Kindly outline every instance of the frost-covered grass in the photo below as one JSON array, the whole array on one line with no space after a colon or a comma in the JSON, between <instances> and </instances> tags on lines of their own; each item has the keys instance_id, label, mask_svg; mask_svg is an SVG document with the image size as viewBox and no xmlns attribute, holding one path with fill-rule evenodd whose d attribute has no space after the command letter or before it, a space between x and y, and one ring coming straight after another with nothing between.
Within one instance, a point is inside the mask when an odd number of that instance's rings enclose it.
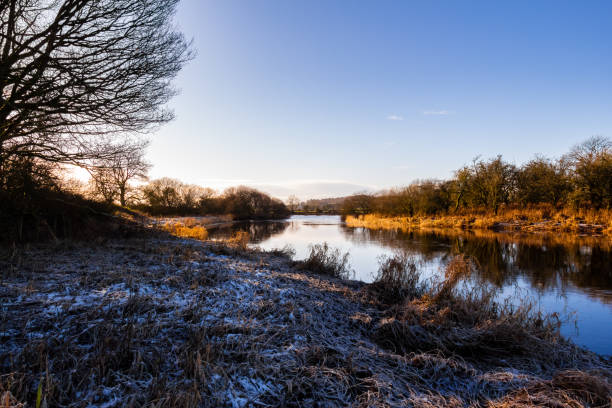
<instances>
[{"instance_id":1,"label":"frost-covered grass","mask_svg":"<svg viewBox=\"0 0 612 408\"><path fill-rule=\"evenodd\" d=\"M154 237L94 244L67 244L6 250L0 259L0 407L35 406L38 386L42 384L42 398L48 406L100 407L139 406L189 407L350 406L529 406L537 403L563 407L610 405L612 362L554 337L537 339L537 354L501 353L485 348L476 353L465 353L466 348L452 348L449 341L436 348L435 338L461 340L460 329L475 328L486 337L504 322L486 321L500 315L482 308L472 326L450 320L454 312L465 320L466 314L458 307L485 308L491 303L459 301L452 288L437 287L438 298L403 288L404 300L390 307L379 302L375 294L384 287L336 279L293 268L291 260L280 251L267 253L206 242ZM407 283L415 272L389 263L386 276ZM513 337L492 345L496 347L521 341ZM470 337L470 350L479 337Z\"/></svg>"}]
</instances>

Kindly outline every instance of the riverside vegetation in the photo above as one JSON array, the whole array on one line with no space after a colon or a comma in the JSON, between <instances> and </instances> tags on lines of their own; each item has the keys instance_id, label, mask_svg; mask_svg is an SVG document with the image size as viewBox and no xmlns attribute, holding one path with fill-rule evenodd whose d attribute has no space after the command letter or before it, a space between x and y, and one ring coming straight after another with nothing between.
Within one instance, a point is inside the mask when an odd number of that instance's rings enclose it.
<instances>
[{"instance_id":1,"label":"riverside vegetation","mask_svg":"<svg viewBox=\"0 0 612 408\"><path fill-rule=\"evenodd\" d=\"M163 228L146 228L131 238L110 238L94 243L63 241L56 245L43 244L6 248L0 257L2 312L0 327L0 400L3 407L48 406L152 406L159 407L220 406L243 407L269 406L458 407L606 407L612 405L612 360L576 346L559 334L559 316L539 314L529 302L499 304L494 301L497 289L484 285L476 287L465 284L476 267L469 258L458 257L449 264L442 281L426 281L420 276L418 266L405 254L382 258L376 279L371 285L344 279L350 271L346 256L324 244L315 246L305 261L292 261L290 248L266 252L247 248L244 233L225 242L187 239L170 235ZM195 221L184 221L183 228L204 228ZM186 230L166 228L180 235Z\"/></svg>"},{"instance_id":2,"label":"riverside vegetation","mask_svg":"<svg viewBox=\"0 0 612 408\"><path fill-rule=\"evenodd\" d=\"M292 261L289 249L266 252L248 248L248 235L238 233L226 242L207 241L207 223L213 219L284 219L290 212L282 202L247 187L232 188L222 193L170 179L146 180L149 164L144 160L147 141L139 138L174 118L167 105L176 91L172 81L194 54L190 43L173 22L178 0L124 0L68 1L21 0L0 2L0 89L0 407L191 407L322 406L517 407L537 405L559 407L604 407L612 405L612 363L609 359L578 347L560 336L557 316L541 316L527 302L517 306L495 303L495 288L464 286L474 267L467 258L454 260L442 282L424 282L408 258L382 258L378 278L372 285L349 281L348 257L324 245L314 246L306 261ZM422 182L375 197L363 195L343 200L346 215L376 214L405 217L458 214L463 210L499 214L514 207L545 206L553 211L609 211L611 206L610 141L594 137L557 162L538 158L518 169L499 158L475 162L456 173L454 180ZM69 165L89 171L89 185L65 177ZM193 221L150 220L147 216L192 215Z\"/></svg>"},{"instance_id":3,"label":"riverside vegetation","mask_svg":"<svg viewBox=\"0 0 612 408\"><path fill-rule=\"evenodd\" d=\"M601 137L594 137L576 146L567 154L556 161L539 156L519 167L506 162L501 156L488 160L475 159L472 164L457 170L452 179L443 181L433 180L418 181L404 188L393 189L373 196L364 194L347 197L343 202L341 210L349 225L376 228L408 228L421 227L506 229L532 231L544 230L602 234L612 234L612 140Z\"/></svg>"}]
</instances>

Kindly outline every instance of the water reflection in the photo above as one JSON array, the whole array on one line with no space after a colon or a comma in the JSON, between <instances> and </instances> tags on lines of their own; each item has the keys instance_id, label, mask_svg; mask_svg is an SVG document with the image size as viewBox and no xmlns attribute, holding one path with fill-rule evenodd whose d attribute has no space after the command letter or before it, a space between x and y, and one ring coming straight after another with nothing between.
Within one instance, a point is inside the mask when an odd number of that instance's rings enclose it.
<instances>
[{"instance_id":1,"label":"water reflection","mask_svg":"<svg viewBox=\"0 0 612 408\"><path fill-rule=\"evenodd\" d=\"M536 299L541 309L547 312L559 312L564 314L574 310L578 319L578 332L570 325L564 327L564 334L600 353L612 354L612 242L609 238L581 237L576 235L507 233L484 231L421 230L411 231L370 230L363 228L350 228L341 223L339 217L327 216L296 216L285 222L264 222L236 224L211 231L211 238L228 238L238 229L250 232L252 242L268 249L282 247L288 243L296 249L298 259L307 256L309 244L327 241L332 246L351 253L350 261L358 279L369 281L377 268L377 256L401 250L418 259L425 274L434 274L456 255L462 254L472 257L480 266L473 279L495 285L507 296L518 287Z\"/></svg>"},{"instance_id":2,"label":"water reflection","mask_svg":"<svg viewBox=\"0 0 612 408\"><path fill-rule=\"evenodd\" d=\"M417 256L426 261L438 260L444 264L457 254L463 254L474 258L480 267L477 274L478 278L500 287L516 284L519 278L527 281L535 290L566 289L569 283L608 304L612 304L612 252L609 239L543 234L539 235L508 233L497 233L485 231L442 231L430 230L406 231L372 230L341 226L342 233L352 242L360 244L376 241L387 247L395 248Z\"/></svg>"},{"instance_id":3,"label":"water reflection","mask_svg":"<svg viewBox=\"0 0 612 408\"><path fill-rule=\"evenodd\" d=\"M214 239L228 239L237 231L245 231L249 233L250 239L251 242L256 244L266 240L275 235L282 234L288 227L299 228L291 222L265 221L259 222L241 222L223 225L215 228L210 231L211 237Z\"/></svg>"}]
</instances>

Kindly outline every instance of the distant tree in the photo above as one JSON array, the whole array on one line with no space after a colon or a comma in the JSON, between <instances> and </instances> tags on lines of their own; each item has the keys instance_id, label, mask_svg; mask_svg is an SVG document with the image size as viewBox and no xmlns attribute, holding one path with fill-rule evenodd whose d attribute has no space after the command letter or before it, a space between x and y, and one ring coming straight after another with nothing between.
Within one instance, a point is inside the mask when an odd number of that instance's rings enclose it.
<instances>
[{"instance_id":1,"label":"distant tree","mask_svg":"<svg viewBox=\"0 0 612 408\"><path fill-rule=\"evenodd\" d=\"M92 159L104 159L123 153L124 143L106 143L108 134L115 140L126 133L147 131L172 119L173 114L162 106L176 93L169 82L192 56L184 36L175 30L171 22L178 0L7 0L0 3L0 171L4 170L8 161L14 157L31 158L51 162L86 164Z\"/></svg>"},{"instance_id":2,"label":"distant tree","mask_svg":"<svg viewBox=\"0 0 612 408\"><path fill-rule=\"evenodd\" d=\"M122 207L127 205L127 195L130 189L129 181L136 180L146 180L148 171L151 166L144 158L145 149L148 145L148 141L138 140L126 140L121 148L117 149L121 153L108 157L102 157L94 159L88 169L91 176L94 190L97 194L103 197L105 201L111 203L117 199Z\"/></svg>"},{"instance_id":3,"label":"distant tree","mask_svg":"<svg viewBox=\"0 0 612 408\"><path fill-rule=\"evenodd\" d=\"M457 173L464 179L459 183L465 183L464 188L466 198L462 199L472 207L484 207L497 213L500 206L501 205L509 202L515 189L516 174L516 170L514 166L503 161L501 155L487 161L476 158L471 165L463 168Z\"/></svg>"},{"instance_id":4,"label":"distant tree","mask_svg":"<svg viewBox=\"0 0 612 408\"><path fill-rule=\"evenodd\" d=\"M180 207L182 203L180 192L182 184L179 180L168 178L163 178L159 179L153 180L143 187L143 197L148 206L155 210L162 209L176 209Z\"/></svg>"},{"instance_id":5,"label":"distant tree","mask_svg":"<svg viewBox=\"0 0 612 408\"><path fill-rule=\"evenodd\" d=\"M372 212L374 204L374 196L367 194L357 194L352 196L347 197L344 201L341 208L341 212L344 214L367 214Z\"/></svg>"},{"instance_id":6,"label":"distant tree","mask_svg":"<svg viewBox=\"0 0 612 408\"><path fill-rule=\"evenodd\" d=\"M196 185L183 183L178 180L170 178L161 178L150 182L141 189L145 204L154 212L159 213L199 213L203 212L202 205L203 201L213 198L214 190Z\"/></svg>"},{"instance_id":7,"label":"distant tree","mask_svg":"<svg viewBox=\"0 0 612 408\"><path fill-rule=\"evenodd\" d=\"M517 201L521 204L533 204L548 203L553 205L557 205L564 201L571 188L570 181L565 168L561 163L555 162L542 157L537 157L522 166L517 173Z\"/></svg>"},{"instance_id":8,"label":"distant tree","mask_svg":"<svg viewBox=\"0 0 612 408\"><path fill-rule=\"evenodd\" d=\"M596 136L574 147L565 158L568 162L573 172L573 181L575 185L575 189L573 196L575 203L579 205L589 205L595 208L610 208L612 205L612 141L606 137Z\"/></svg>"},{"instance_id":9,"label":"distant tree","mask_svg":"<svg viewBox=\"0 0 612 408\"><path fill-rule=\"evenodd\" d=\"M287 200L287 204L290 210L293 212L297 210L300 204L300 202L299 198L295 195L290 195Z\"/></svg>"},{"instance_id":10,"label":"distant tree","mask_svg":"<svg viewBox=\"0 0 612 408\"><path fill-rule=\"evenodd\" d=\"M266 194L245 186L240 186L227 189L224 193L222 198L224 203L224 212L232 215L237 219L274 219L285 218L291 213L282 201L272 198Z\"/></svg>"},{"instance_id":11,"label":"distant tree","mask_svg":"<svg viewBox=\"0 0 612 408\"><path fill-rule=\"evenodd\" d=\"M198 196L199 201L198 206L202 214L211 214L218 213L222 212L220 200L217 196L216 190L209 188L202 188Z\"/></svg>"}]
</instances>

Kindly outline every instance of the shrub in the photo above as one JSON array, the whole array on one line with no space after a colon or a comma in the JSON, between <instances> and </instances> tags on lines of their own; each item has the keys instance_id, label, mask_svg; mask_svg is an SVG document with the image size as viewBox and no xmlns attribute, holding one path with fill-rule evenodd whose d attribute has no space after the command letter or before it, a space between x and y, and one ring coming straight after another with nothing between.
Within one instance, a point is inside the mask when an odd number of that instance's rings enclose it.
<instances>
[{"instance_id":1,"label":"shrub","mask_svg":"<svg viewBox=\"0 0 612 408\"><path fill-rule=\"evenodd\" d=\"M342 279L347 279L351 277L353 272L348 261L349 257L349 252L342 254L338 248L331 249L326 241L325 243L310 245L310 252L308 258L295 264L299 269L303 269L318 274L331 276Z\"/></svg>"},{"instance_id":2,"label":"shrub","mask_svg":"<svg viewBox=\"0 0 612 408\"><path fill-rule=\"evenodd\" d=\"M379 269L372 284L368 285L366 288L377 300L385 304L393 304L400 303L406 299L421 296L425 290L425 284L421 282L415 261L403 253L398 253L392 256L383 256L379 257Z\"/></svg>"}]
</instances>

